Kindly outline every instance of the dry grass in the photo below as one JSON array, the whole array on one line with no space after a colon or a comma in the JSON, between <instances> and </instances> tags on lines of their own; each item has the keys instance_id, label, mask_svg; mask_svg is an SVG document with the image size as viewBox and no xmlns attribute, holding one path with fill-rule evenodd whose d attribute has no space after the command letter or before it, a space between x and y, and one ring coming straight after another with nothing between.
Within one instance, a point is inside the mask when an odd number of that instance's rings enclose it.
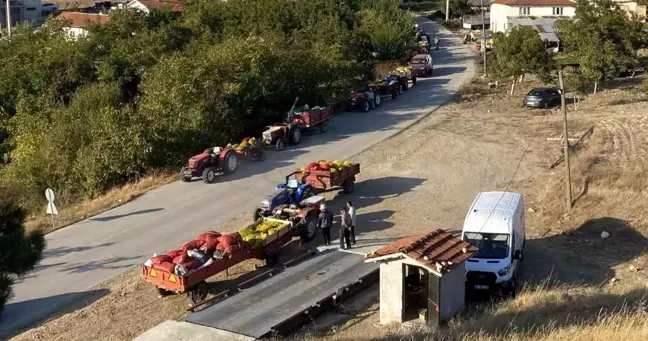
<instances>
[{"instance_id":1,"label":"dry grass","mask_svg":"<svg viewBox=\"0 0 648 341\"><path fill-rule=\"evenodd\" d=\"M170 183L178 179L177 172L165 171L155 171L148 176L141 179L137 182L130 183L110 190L104 194L92 200L67 205L57 206L59 214L57 218L56 228L53 228L50 216L45 214L46 203L43 207L43 215L33 216L26 221L25 226L27 230L40 230L46 233L62 228L129 202L135 199L146 192L162 185Z\"/></svg>"}]
</instances>

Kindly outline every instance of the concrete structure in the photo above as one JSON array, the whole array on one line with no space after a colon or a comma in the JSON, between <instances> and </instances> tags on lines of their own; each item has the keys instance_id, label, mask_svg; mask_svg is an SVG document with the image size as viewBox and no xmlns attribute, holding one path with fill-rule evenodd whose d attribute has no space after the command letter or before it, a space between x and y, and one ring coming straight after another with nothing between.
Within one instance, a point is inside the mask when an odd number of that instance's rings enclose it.
<instances>
[{"instance_id":1,"label":"concrete structure","mask_svg":"<svg viewBox=\"0 0 648 341\"><path fill-rule=\"evenodd\" d=\"M400 322L421 318L434 325L447 321L464 309L465 293L465 261L477 252L477 248L442 230L437 230L433 232L404 238L388 245L366 256L366 262L380 262L380 324Z\"/></svg>"},{"instance_id":2,"label":"concrete structure","mask_svg":"<svg viewBox=\"0 0 648 341\"><path fill-rule=\"evenodd\" d=\"M29 21L35 22L40 21L42 17L41 12L41 8L42 4L41 0L10 0L11 18L12 26L22 22ZM3 29L6 28L6 1L2 1L0 4L0 24Z\"/></svg>"},{"instance_id":3,"label":"concrete structure","mask_svg":"<svg viewBox=\"0 0 648 341\"><path fill-rule=\"evenodd\" d=\"M535 29L538 33L543 41L551 43L559 43L560 41L555 31L555 24L559 17L532 18L528 17L520 17L516 18L509 18L508 20L509 28L512 28L516 26L529 26Z\"/></svg>"},{"instance_id":4,"label":"concrete structure","mask_svg":"<svg viewBox=\"0 0 648 341\"><path fill-rule=\"evenodd\" d=\"M171 320L167 320L137 337L132 341L208 341L253 341L256 339L225 331L184 322L180 322Z\"/></svg>"},{"instance_id":5,"label":"concrete structure","mask_svg":"<svg viewBox=\"0 0 648 341\"><path fill-rule=\"evenodd\" d=\"M173 12L182 12L183 6L179 1L175 0L134 0L129 2L126 6L129 8L134 8L142 11L148 14L151 10L155 9L160 10L169 10Z\"/></svg>"},{"instance_id":6,"label":"concrete structure","mask_svg":"<svg viewBox=\"0 0 648 341\"><path fill-rule=\"evenodd\" d=\"M494 32L506 32L511 26L508 19L524 17L565 17L572 18L575 14L575 2L571 0L493 0L490 11L490 29Z\"/></svg>"},{"instance_id":7,"label":"concrete structure","mask_svg":"<svg viewBox=\"0 0 648 341\"><path fill-rule=\"evenodd\" d=\"M85 13L77 12L61 12L56 18L57 20L64 21L66 25L64 29L69 37L73 39L86 36L88 33L88 28L93 25L101 25L106 24L109 20L109 16L104 14Z\"/></svg>"}]
</instances>

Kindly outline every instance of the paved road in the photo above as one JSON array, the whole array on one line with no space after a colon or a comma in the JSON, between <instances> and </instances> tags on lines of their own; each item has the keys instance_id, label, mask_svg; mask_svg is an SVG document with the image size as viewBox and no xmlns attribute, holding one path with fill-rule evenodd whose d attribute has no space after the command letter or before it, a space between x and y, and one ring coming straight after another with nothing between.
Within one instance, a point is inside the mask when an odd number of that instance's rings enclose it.
<instances>
[{"instance_id":1,"label":"paved road","mask_svg":"<svg viewBox=\"0 0 648 341\"><path fill-rule=\"evenodd\" d=\"M395 101L384 101L378 110L365 113L346 113L337 117L332 121L326 134L309 136L297 147L288 148L282 152L269 152L265 162L246 164L234 174L209 185L199 182L170 184L149 192L133 202L47 235L46 239L48 244L43 260L34 272L15 286L15 297L3 312L0 322L0 335L24 327L52 313L88 292L95 286L139 264L156 252L163 252L184 242L207 229L217 228L219 224L252 209L255 204L296 167L321 159L348 159L375 144L405 129L448 100L461 84L474 73L471 54L459 39L439 27L442 49L433 53L435 64L435 77L420 80L416 86ZM427 31L436 32L438 28L426 19L423 24ZM197 146L197 152L204 148Z\"/></svg>"}]
</instances>

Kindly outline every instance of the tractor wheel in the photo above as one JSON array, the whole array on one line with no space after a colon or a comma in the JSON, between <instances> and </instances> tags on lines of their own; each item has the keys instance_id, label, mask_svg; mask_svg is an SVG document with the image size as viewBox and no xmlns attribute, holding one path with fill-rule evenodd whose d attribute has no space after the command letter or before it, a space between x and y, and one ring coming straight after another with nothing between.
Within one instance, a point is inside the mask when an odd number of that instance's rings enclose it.
<instances>
[{"instance_id":1,"label":"tractor wheel","mask_svg":"<svg viewBox=\"0 0 648 341\"><path fill-rule=\"evenodd\" d=\"M370 103L369 105L369 101L364 101L361 105L361 111L364 112L368 112L371 108Z\"/></svg>"},{"instance_id":2,"label":"tractor wheel","mask_svg":"<svg viewBox=\"0 0 648 341\"><path fill-rule=\"evenodd\" d=\"M303 243L307 243L311 241L315 238L318 229L317 226L317 215L313 213L308 216L306 221L305 226L303 226L301 230L301 234L300 238Z\"/></svg>"},{"instance_id":3,"label":"tractor wheel","mask_svg":"<svg viewBox=\"0 0 648 341\"><path fill-rule=\"evenodd\" d=\"M319 127L319 130L321 134L326 133L328 130L328 121L325 121L321 123Z\"/></svg>"},{"instance_id":4,"label":"tractor wheel","mask_svg":"<svg viewBox=\"0 0 648 341\"><path fill-rule=\"evenodd\" d=\"M378 108L380 106L381 102L382 98L381 100L381 95L379 94L375 94L374 101L375 107Z\"/></svg>"},{"instance_id":5,"label":"tractor wheel","mask_svg":"<svg viewBox=\"0 0 648 341\"><path fill-rule=\"evenodd\" d=\"M406 77L402 83L401 82L402 86L402 91L408 91L409 89L408 79L407 81Z\"/></svg>"},{"instance_id":6,"label":"tractor wheel","mask_svg":"<svg viewBox=\"0 0 648 341\"><path fill-rule=\"evenodd\" d=\"M342 185L343 193L345 194L349 194L353 192L354 188L354 180L352 179L347 179Z\"/></svg>"},{"instance_id":7,"label":"tractor wheel","mask_svg":"<svg viewBox=\"0 0 648 341\"><path fill-rule=\"evenodd\" d=\"M238 159L237 157L234 153L230 152L228 153L227 153L222 161L223 162L222 167L223 171L227 174L234 173L236 170L238 166Z\"/></svg>"},{"instance_id":8,"label":"tractor wheel","mask_svg":"<svg viewBox=\"0 0 648 341\"><path fill-rule=\"evenodd\" d=\"M416 85L417 83L417 77L415 76L413 77L412 78L412 85Z\"/></svg>"},{"instance_id":9,"label":"tractor wheel","mask_svg":"<svg viewBox=\"0 0 648 341\"><path fill-rule=\"evenodd\" d=\"M161 288L156 288L156 289L160 298L168 296L172 294L172 292L168 290Z\"/></svg>"},{"instance_id":10,"label":"tractor wheel","mask_svg":"<svg viewBox=\"0 0 648 341\"><path fill-rule=\"evenodd\" d=\"M253 212L253 221L255 222L262 218L264 215L264 209L260 208L256 208Z\"/></svg>"},{"instance_id":11,"label":"tractor wheel","mask_svg":"<svg viewBox=\"0 0 648 341\"><path fill-rule=\"evenodd\" d=\"M294 145L298 145L300 142L302 137L302 133L300 128L298 127L293 127L290 131L290 142Z\"/></svg>"},{"instance_id":12,"label":"tractor wheel","mask_svg":"<svg viewBox=\"0 0 648 341\"><path fill-rule=\"evenodd\" d=\"M208 167L203 170L202 177L204 183L208 183L209 184L214 182L216 177L214 169L210 167Z\"/></svg>"},{"instance_id":13,"label":"tractor wheel","mask_svg":"<svg viewBox=\"0 0 648 341\"><path fill-rule=\"evenodd\" d=\"M285 143L283 139L278 139L276 143L275 142L275 147L277 151L280 151L284 150L285 147Z\"/></svg>"},{"instance_id":14,"label":"tractor wheel","mask_svg":"<svg viewBox=\"0 0 648 341\"><path fill-rule=\"evenodd\" d=\"M180 180L183 182L187 182L191 181L191 177L185 175L186 169L186 167L182 167L180 174Z\"/></svg>"},{"instance_id":15,"label":"tractor wheel","mask_svg":"<svg viewBox=\"0 0 648 341\"><path fill-rule=\"evenodd\" d=\"M193 286L188 293L192 305L195 305L205 300L207 296L208 292L208 286L206 282L202 281L197 283L197 284Z\"/></svg>"}]
</instances>

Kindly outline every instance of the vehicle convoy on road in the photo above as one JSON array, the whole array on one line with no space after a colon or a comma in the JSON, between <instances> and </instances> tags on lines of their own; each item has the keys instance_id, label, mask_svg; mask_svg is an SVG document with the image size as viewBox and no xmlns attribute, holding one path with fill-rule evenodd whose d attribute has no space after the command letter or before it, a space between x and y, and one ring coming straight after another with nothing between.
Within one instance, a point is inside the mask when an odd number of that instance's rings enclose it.
<instances>
[{"instance_id":1,"label":"vehicle convoy on road","mask_svg":"<svg viewBox=\"0 0 648 341\"><path fill-rule=\"evenodd\" d=\"M317 218L319 214L319 205L326 200L320 196L309 197L309 203L295 211L284 208L276 211L275 217L265 217L248 226L233 233L223 234L213 231L207 232L184 244L180 248L169 251L159 256L155 255L146 261L142 266L142 278L156 287L161 297L174 293L179 294L187 293L191 301L194 305L204 300L208 292L206 280L211 277L248 259L256 259L265 260L267 265L272 265L278 261L278 251L293 240L297 235L304 242L308 242L315 237L317 230Z\"/></svg>"},{"instance_id":2,"label":"vehicle convoy on road","mask_svg":"<svg viewBox=\"0 0 648 341\"><path fill-rule=\"evenodd\" d=\"M279 151L283 150L287 144L298 145L301 141L303 132L312 129L318 129L320 133L325 133L328 129L328 121L334 117L335 113L335 105L331 104L310 108L308 104L296 109L296 105L299 98L296 98L294 104L287 114L284 122L268 126L262 134L262 139L265 146L274 146Z\"/></svg>"},{"instance_id":3,"label":"vehicle convoy on road","mask_svg":"<svg viewBox=\"0 0 648 341\"><path fill-rule=\"evenodd\" d=\"M228 145L224 148L220 147L215 147L206 149L200 154L194 156L189 159L186 166L182 167L180 174L180 179L184 182L189 182L195 177L201 177L205 183L211 183L215 181L217 172L227 174L235 172L240 162L247 159L265 161L265 152L259 142L254 138L245 138L240 144L232 145Z\"/></svg>"},{"instance_id":4,"label":"vehicle convoy on road","mask_svg":"<svg viewBox=\"0 0 648 341\"><path fill-rule=\"evenodd\" d=\"M517 193L503 192L483 192L478 194L471 206L465 219L462 234L462 240L467 241L479 249L478 253L466 262L466 271L467 289L498 293L515 296L519 269L524 258L525 236L525 225L524 202L522 195Z\"/></svg>"},{"instance_id":5,"label":"vehicle convoy on road","mask_svg":"<svg viewBox=\"0 0 648 341\"><path fill-rule=\"evenodd\" d=\"M264 216L272 216L277 217L281 215L276 212L284 214L288 212L312 205L312 198L317 194L335 187L341 187L345 194L353 192L356 176L360 171L360 165L357 163L333 161L325 161L321 161L312 163L286 176L286 182L275 186L273 192L262 200L260 205L253 212L253 219L256 220ZM283 211L284 207L289 210Z\"/></svg>"}]
</instances>

